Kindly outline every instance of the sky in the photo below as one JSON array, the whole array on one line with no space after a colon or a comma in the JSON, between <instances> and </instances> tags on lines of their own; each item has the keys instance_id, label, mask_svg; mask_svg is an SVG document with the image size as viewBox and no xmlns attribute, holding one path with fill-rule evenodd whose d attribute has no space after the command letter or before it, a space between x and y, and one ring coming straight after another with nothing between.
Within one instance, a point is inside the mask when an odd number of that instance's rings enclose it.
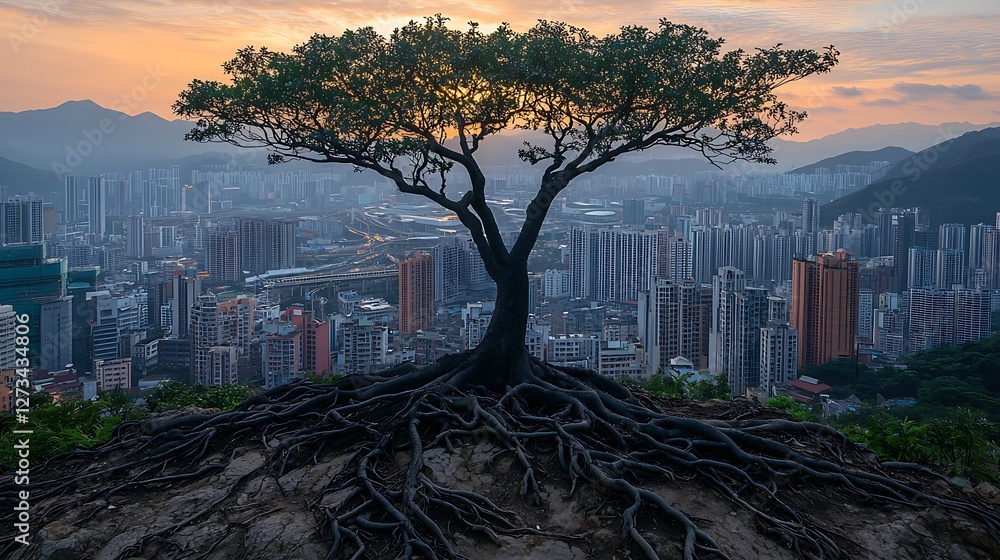
<instances>
[{"instance_id":1,"label":"sky","mask_svg":"<svg viewBox=\"0 0 1000 560\"><path fill-rule=\"evenodd\" d=\"M132 115L148 111L172 119L170 107L181 90L193 79L225 79L220 66L247 44L285 51L316 33L337 34L348 28L371 26L385 33L410 20L441 12L457 24L476 20L486 29L504 21L523 31L540 19L560 20L603 34L628 24L655 26L660 18L704 27L711 35L725 38L728 46L749 49L781 43L790 48L821 48L833 44L841 53L841 63L829 74L811 77L783 88L780 95L794 108L806 110L810 115L795 140L808 140L850 128L905 122L932 124L955 121L982 124L1000 121L1000 2L993 0L689 0L685 2L645 0L503 0L488 2L427 2L423 0L295 0L1 0L0 9L0 111L19 111L52 107L69 100L87 99Z\"/></svg>"}]
</instances>

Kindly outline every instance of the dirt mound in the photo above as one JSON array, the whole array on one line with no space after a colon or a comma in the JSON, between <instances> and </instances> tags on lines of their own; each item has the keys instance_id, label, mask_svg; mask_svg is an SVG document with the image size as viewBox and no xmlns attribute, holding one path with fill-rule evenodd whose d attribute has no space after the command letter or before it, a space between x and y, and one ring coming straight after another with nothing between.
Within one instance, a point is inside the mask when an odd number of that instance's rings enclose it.
<instances>
[{"instance_id":1,"label":"dirt mound","mask_svg":"<svg viewBox=\"0 0 1000 560\"><path fill-rule=\"evenodd\" d=\"M189 457L181 446L164 454L147 422L122 431L117 440L96 451L65 455L45 465L33 493L45 496L33 504L32 547L11 543L10 523L3 522L0 557L18 559L325 558L336 549L335 557L396 558L406 523L394 524L363 501L360 513L347 510L361 485L343 479L369 441L387 435L374 423L371 434L352 445L326 446L306 461L275 461L288 450L288 439L302 435L278 423L233 433L226 440L201 441L205 452ZM420 482L424 509L405 513L411 523L437 527L453 552L412 550L410 558L463 557L471 560L535 558L547 559L640 558L652 552L662 558L682 558L689 533L666 508L638 507L633 529L642 539L622 530L634 503L621 493L569 474L562 462L568 456L555 440L525 437L525 446L513 448L488 430L467 430L444 437L424 437L421 444L391 441L379 466L366 471L375 496L392 500L408 491L399 474L410 473ZM771 490L792 511L802 513L801 532L825 540L845 558L1000 558L1000 543L985 529L982 519L940 503L963 504L992 516L996 511L975 492L911 467L877 466L867 452L820 428L796 429L780 413L748 401L668 401L659 406L676 418L698 418L709 426L753 432L763 426L783 428L759 433L806 456L836 461L848 472L864 468L939 500L937 505L870 494L805 473L780 478L782 485ZM781 515L768 496L734 484L735 496L726 495L692 469L677 469L661 476L623 468L621 480L660 499L714 539L718 552L701 545L695 548L696 557L775 558L818 557L783 519L773 524L767 517ZM194 411L188 418L202 430L223 415ZM525 460L532 466L538 492L526 492ZM356 535L358 547L337 546L340 539ZM153 461L135 462L159 450L162 456ZM350 531L337 531L350 520ZM0 479L9 489L7 474Z\"/></svg>"}]
</instances>

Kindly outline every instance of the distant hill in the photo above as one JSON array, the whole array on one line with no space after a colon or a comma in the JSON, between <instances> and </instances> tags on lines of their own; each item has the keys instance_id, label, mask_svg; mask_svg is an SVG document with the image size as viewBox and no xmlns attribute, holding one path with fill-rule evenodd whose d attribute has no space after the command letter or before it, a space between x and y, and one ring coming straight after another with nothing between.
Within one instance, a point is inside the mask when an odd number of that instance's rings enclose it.
<instances>
[{"instance_id":1,"label":"distant hill","mask_svg":"<svg viewBox=\"0 0 1000 560\"><path fill-rule=\"evenodd\" d=\"M183 136L193 127L192 123L182 120L168 120L149 113L132 116L103 107L89 100L67 102L54 108L17 112L0 112L0 157L39 169L65 174L93 175L104 172L148 169L168 162L212 152L240 155L264 163L263 151L251 152L220 143L202 144L184 141ZM962 123L946 123L939 125L904 123L892 125L880 125L848 130L806 142L778 138L772 142L778 165L767 167L773 171L793 170L834 155L854 151L880 150L887 146L897 146L910 151L922 150L944 140L993 125ZM482 166L527 165L516 156L525 140L546 143L546 137L541 133L516 130L496 135L484 142L478 154ZM715 168L695 162L699 155L689 149L663 148L649 151L647 155L662 163L663 173L687 175ZM623 160L599 173L614 175L632 174L636 165L651 169L662 167L648 162L632 163ZM747 169L746 163L733 165L732 170Z\"/></svg>"},{"instance_id":2,"label":"distant hill","mask_svg":"<svg viewBox=\"0 0 1000 560\"><path fill-rule=\"evenodd\" d=\"M837 165L866 166L875 161L887 161L892 164L914 154L914 152L901 147L892 146L872 151L854 151L827 158L812 164L788 171L787 174L813 174L816 168L826 168L833 172Z\"/></svg>"},{"instance_id":3,"label":"distant hill","mask_svg":"<svg viewBox=\"0 0 1000 560\"><path fill-rule=\"evenodd\" d=\"M9 195L27 194L31 192L44 196L51 192L60 190L61 184L56 174L52 172L34 168L23 164L0 157L0 186L7 186Z\"/></svg>"},{"instance_id":4,"label":"distant hill","mask_svg":"<svg viewBox=\"0 0 1000 560\"><path fill-rule=\"evenodd\" d=\"M774 171L783 171L798 168L834 155L855 151L866 151L879 150L887 146L896 146L914 152L928 148L943 141L960 136L968 132L999 126L1000 123L983 124L959 123L954 122L937 125L928 125L910 122L890 125L876 125L860 128L853 128L810 141L800 142L789 139L776 139L772 144L775 149L772 155L779 161Z\"/></svg>"},{"instance_id":5,"label":"distant hill","mask_svg":"<svg viewBox=\"0 0 1000 560\"><path fill-rule=\"evenodd\" d=\"M183 120L169 121L150 113L133 116L105 108L89 100L68 102L50 109L0 113L0 157L63 175L74 174L94 175L105 172L147 169L157 162L178 159L211 151L235 152L236 148L221 144L204 145L183 140L183 135L192 128L191 123Z\"/></svg>"},{"instance_id":6,"label":"distant hill","mask_svg":"<svg viewBox=\"0 0 1000 560\"><path fill-rule=\"evenodd\" d=\"M849 212L860 212L868 222L879 206L928 208L933 224L956 222L966 224L993 223L1000 206L1000 128L991 128L976 132L970 132L956 139L933 146L898 162L891 167L884 178L859 191L821 206L821 219L824 224L832 222L837 216Z\"/></svg>"}]
</instances>

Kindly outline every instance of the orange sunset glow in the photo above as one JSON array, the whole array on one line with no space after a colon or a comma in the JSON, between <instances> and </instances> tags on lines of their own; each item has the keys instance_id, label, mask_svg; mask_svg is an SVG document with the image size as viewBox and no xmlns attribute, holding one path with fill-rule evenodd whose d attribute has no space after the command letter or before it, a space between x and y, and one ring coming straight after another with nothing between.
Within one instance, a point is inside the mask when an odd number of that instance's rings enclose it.
<instances>
[{"instance_id":1,"label":"orange sunset glow","mask_svg":"<svg viewBox=\"0 0 1000 560\"><path fill-rule=\"evenodd\" d=\"M172 119L170 107L180 90L193 78L221 78L220 64L242 46L255 45L283 51L317 33L338 33L349 27L372 26L384 33L409 20L440 12L456 21L476 20L486 27L505 20L525 29L538 19L559 19L603 33L625 24L654 25L659 18L702 26L712 34L726 38L732 48L766 47L779 42L793 48L820 48L833 43L843 54L835 72L790 85L784 93L791 105L808 110L811 118L801 127L800 139L813 138L848 128L911 121L933 124L947 121L1000 122L1000 5L992 0L966 0L946 3L933 0L848 0L837 3L803 0L664 2L566 0L523 3L511 0L471 6L465 2L413 3L389 2L277 2L269 0L189 0L148 2L47 0L5 2L0 8L0 24L4 45L0 110L15 111L51 107L72 99L87 99L130 114L150 112Z\"/></svg>"}]
</instances>

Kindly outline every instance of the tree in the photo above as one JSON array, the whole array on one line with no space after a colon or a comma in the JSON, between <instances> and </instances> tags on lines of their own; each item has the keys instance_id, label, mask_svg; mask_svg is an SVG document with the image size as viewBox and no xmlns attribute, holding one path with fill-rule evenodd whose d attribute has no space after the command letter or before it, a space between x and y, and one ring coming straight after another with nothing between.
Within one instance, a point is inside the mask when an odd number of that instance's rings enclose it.
<instances>
[{"instance_id":1,"label":"tree","mask_svg":"<svg viewBox=\"0 0 1000 560\"><path fill-rule=\"evenodd\" d=\"M723 52L724 40L711 38L704 30L663 20L655 30L633 25L603 38L564 23L543 21L523 34L505 25L488 34L471 22L465 31L451 29L441 15L401 27L385 38L369 27L335 36L316 35L287 54L248 47L223 66L231 83L194 80L173 107L178 115L198 120L188 139L270 149L271 164L291 159L351 165L387 177L401 192L423 197L455 213L469 231L488 272L497 285L496 311L480 344L452 374L455 385L470 383L496 389L533 379L532 362L523 343L528 313L527 262L553 200L576 179L623 155L662 146L694 149L714 163L745 161L773 163L767 142L778 135L794 133L805 113L789 109L773 92L780 86L833 68L838 51L788 50L778 46L749 53L739 49ZM485 195L486 178L475 156L486 139L507 128L544 132L546 143L527 143L518 153L524 161L545 166L538 190L526 209L526 219L513 247L507 249ZM459 194L447 182L454 172L467 175L471 188Z\"/></svg>"},{"instance_id":2,"label":"tree","mask_svg":"<svg viewBox=\"0 0 1000 560\"><path fill-rule=\"evenodd\" d=\"M380 173L405 193L424 197L455 213L471 234L498 292L497 310L481 345L469 353L447 356L421 369L408 363L378 374L346 376L331 383L294 382L257 394L230 411L120 424L112 440L86 456L61 456L31 472L48 491L31 519L33 529L53 520L56 512L80 511L74 518L89 524L97 496L124 508L141 500L131 494L155 487L168 494L206 476L228 488L196 514L173 517L166 528L115 540L122 558L183 548L167 541L195 523L224 523L207 552L230 557L249 553L244 538L274 492L297 494L289 503L306 504L333 558L461 558L454 535L478 532L500 543L500 536L550 536L543 527L527 524L509 503L510 479L530 508L542 505L556 485L573 490L588 484L620 518L620 545L644 556L727 557L704 523L671 504L662 486L692 479L747 512L757 530L804 557L845 557L856 545L795 506L805 502L789 491L827 483L864 500L944 508L997 535L1000 516L970 503L903 483L874 463L848 439L828 426L749 416L704 421L672 414L664 402L584 369L552 366L530 358L523 345L527 312L527 261L552 202L574 179L628 153L666 145L694 149L712 161L770 161L768 139L792 131L805 115L787 108L773 93L781 85L832 68L837 50L728 50L702 30L663 21L656 30L628 26L602 39L563 23L542 22L523 34L504 25L487 35L473 23L464 31L452 30L440 16L402 27L385 38L368 29L314 37L288 54L247 47L225 66L230 83L193 81L174 106L178 115L198 119L188 138L270 148L272 164L289 158L343 164ZM545 169L517 240L506 248L486 199L486 181L475 155L487 138L507 128L540 132L547 144L526 144L519 156ZM424 453L481 444L498 483L495 494L473 492L432 471ZM682 532L675 549L647 537L664 525ZM298 484L304 471L322 470L321 486ZM464 173L471 188L454 193L453 173ZM233 457L267 456L263 462L233 461ZM894 472L923 472L908 465L894 465ZM803 451L801 442L823 442ZM1 488L0 499L14 499Z\"/></svg>"}]
</instances>

